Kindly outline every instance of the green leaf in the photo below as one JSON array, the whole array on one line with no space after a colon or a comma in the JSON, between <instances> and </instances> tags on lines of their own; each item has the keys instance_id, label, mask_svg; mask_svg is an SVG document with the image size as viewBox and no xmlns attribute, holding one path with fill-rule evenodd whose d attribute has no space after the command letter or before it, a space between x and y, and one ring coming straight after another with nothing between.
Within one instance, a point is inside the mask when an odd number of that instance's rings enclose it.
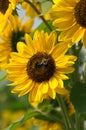
<instances>
[{"instance_id":1,"label":"green leaf","mask_svg":"<svg viewBox=\"0 0 86 130\"><path fill-rule=\"evenodd\" d=\"M70 98L76 110L80 113L86 113L86 84L81 82L76 82L73 87L70 94Z\"/></svg>"},{"instance_id":2,"label":"green leaf","mask_svg":"<svg viewBox=\"0 0 86 130\"><path fill-rule=\"evenodd\" d=\"M47 1L45 0L39 0L37 1L41 3Z\"/></svg>"},{"instance_id":3,"label":"green leaf","mask_svg":"<svg viewBox=\"0 0 86 130\"><path fill-rule=\"evenodd\" d=\"M62 123L62 119L61 121L58 117L55 117L54 115L44 112L43 112L38 109L32 109L30 108L26 114L17 121L12 124L7 128L4 130L16 130L16 128L17 128L25 123L26 121L27 120L33 117L34 117L40 120L53 121L57 121L61 123Z\"/></svg>"},{"instance_id":4,"label":"green leaf","mask_svg":"<svg viewBox=\"0 0 86 130\"><path fill-rule=\"evenodd\" d=\"M48 13L52 6L52 2L48 1L41 3L42 11L43 15L44 14Z\"/></svg>"},{"instance_id":5,"label":"green leaf","mask_svg":"<svg viewBox=\"0 0 86 130\"><path fill-rule=\"evenodd\" d=\"M6 78L7 74L5 71L0 70L0 81L1 81Z\"/></svg>"},{"instance_id":6,"label":"green leaf","mask_svg":"<svg viewBox=\"0 0 86 130\"><path fill-rule=\"evenodd\" d=\"M40 2L42 10L42 14L46 14L49 13L50 10L52 6L52 1L48 0L38 0L38 2Z\"/></svg>"},{"instance_id":7,"label":"green leaf","mask_svg":"<svg viewBox=\"0 0 86 130\"><path fill-rule=\"evenodd\" d=\"M33 36L35 32L35 31L40 30L38 31L44 30L45 33L46 31L49 35L50 31L44 22L42 22L31 34L32 38ZM57 29L52 25L52 20L48 20L47 22L52 29L53 30Z\"/></svg>"},{"instance_id":8,"label":"green leaf","mask_svg":"<svg viewBox=\"0 0 86 130\"><path fill-rule=\"evenodd\" d=\"M35 116L38 115L38 112L35 111L31 109L29 109L29 111L22 117L17 121L12 124L7 128L4 130L16 130L16 128L17 128L25 123L26 120L30 119L30 118Z\"/></svg>"}]
</instances>

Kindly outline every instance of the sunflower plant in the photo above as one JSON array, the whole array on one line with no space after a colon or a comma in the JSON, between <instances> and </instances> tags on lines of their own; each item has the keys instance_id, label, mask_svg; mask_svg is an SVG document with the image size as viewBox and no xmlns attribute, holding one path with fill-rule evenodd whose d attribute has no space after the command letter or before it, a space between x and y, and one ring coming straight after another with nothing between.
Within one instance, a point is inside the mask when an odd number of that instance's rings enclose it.
<instances>
[{"instance_id":1,"label":"sunflower plant","mask_svg":"<svg viewBox=\"0 0 86 130\"><path fill-rule=\"evenodd\" d=\"M86 81L86 0L30 0L0 0L0 106L0 129L3 130L86 130Z\"/></svg>"}]
</instances>

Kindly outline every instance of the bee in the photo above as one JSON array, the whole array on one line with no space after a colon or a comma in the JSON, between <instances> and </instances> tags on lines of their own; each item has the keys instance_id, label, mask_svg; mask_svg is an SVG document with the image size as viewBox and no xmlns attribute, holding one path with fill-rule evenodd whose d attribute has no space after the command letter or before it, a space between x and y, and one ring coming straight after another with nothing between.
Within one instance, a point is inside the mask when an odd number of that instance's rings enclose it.
<instances>
[{"instance_id":1,"label":"bee","mask_svg":"<svg viewBox=\"0 0 86 130\"><path fill-rule=\"evenodd\" d=\"M41 68L49 66L48 65L48 61L49 63L50 58L43 58L41 61L36 63L36 68Z\"/></svg>"}]
</instances>

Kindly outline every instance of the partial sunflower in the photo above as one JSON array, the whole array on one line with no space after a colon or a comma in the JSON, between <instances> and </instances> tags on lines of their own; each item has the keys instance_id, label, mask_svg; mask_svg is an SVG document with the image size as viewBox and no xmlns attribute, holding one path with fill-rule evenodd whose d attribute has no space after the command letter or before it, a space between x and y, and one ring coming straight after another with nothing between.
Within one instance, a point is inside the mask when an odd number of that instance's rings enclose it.
<instances>
[{"instance_id":1,"label":"partial sunflower","mask_svg":"<svg viewBox=\"0 0 86 130\"><path fill-rule=\"evenodd\" d=\"M18 0L0 0L0 31L1 33L6 26L7 25L9 16L12 14L13 8L14 10L17 3L17 1L20 1Z\"/></svg>"},{"instance_id":2,"label":"partial sunflower","mask_svg":"<svg viewBox=\"0 0 86 130\"><path fill-rule=\"evenodd\" d=\"M12 90L12 93L18 93L20 97L30 92L29 95L29 99L31 103L33 103L34 106L41 102L42 100L46 95L51 97L51 98L55 99L56 95L56 93L63 94L64 92L64 87L63 80L69 79L67 78L69 77L64 74L72 73L74 70L74 68L70 66L72 66L76 60L76 57L72 55L65 55L65 54L69 48L68 49L68 44L64 43L60 43L55 46L56 38L56 34L55 32L51 32L50 35L49 35L43 31L39 32L40 31L36 31L34 35L33 40L31 38L27 33L25 36L25 40L26 44L22 42L19 42L17 45L17 51L19 52L15 52L11 53L11 57L10 62L7 67L8 77L9 80L13 82L13 83L9 85L13 86L17 86Z\"/></svg>"},{"instance_id":3,"label":"partial sunflower","mask_svg":"<svg viewBox=\"0 0 86 130\"><path fill-rule=\"evenodd\" d=\"M3 31L4 32L0 33L1 40L0 41L0 55L1 69L5 69L6 68L6 64L7 64L9 60L11 50L12 51L17 51L16 46L17 42L20 41L24 41L24 37L25 33L30 33L32 30L33 22L32 18L31 20L26 20L25 23L23 18L25 18L24 16L21 20L17 15L12 16L14 15L10 15L9 18L9 22L6 27Z\"/></svg>"},{"instance_id":4,"label":"partial sunflower","mask_svg":"<svg viewBox=\"0 0 86 130\"><path fill-rule=\"evenodd\" d=\"M0 41L0 69L5 70L7 63L8 63L9 55L11 51L11 45L10 45L8 40L6 45L6 41Z\"/></svg>"},{"instance_id":5,"label":"partial sunflower","mask_svg":"<svg viewBox=\"0 0 86 130\"><path fill-rule=\"evenodd\" d=\"M25 11L26 16L31 16L29 17L34 18L38 16L38 15L32 6L28 3L24 1L23 1L21 5L22 9L26 10ZM32 3L35 7L36 5L36 7L41 13L41 7L40 3L36 0L32 0Z\"/></svg>"},{"instance_id":6,"label":"partial sunflower","mask_svg":"<svg viewBox=\"0 0 86 130\"><path fill-rule=\"evenodd\" d=\"M69 0L53 0L54 4L51 10L51 16L53 19L54 20L53 25L59 28L56 29L62 31L61 35L59 36L59 40L63 40L66 41L72 39L72 42L75 43L81 40L82 38L83 44L85 47L86 49L86 0L71 0L73 1Z\"/></svg>"},{"instance_id":7,"label":"partial sunflower","mask_svg":"<svg viewBox=\"0 0 86 130\"><path fill-rule=\"evenodd\" d=\"M71 115L75 113L75 109L71 101L70 100L70 92L66 89L65 88L65 92L63 96L64 101L66 105L67 110L69 115Z\"/></svg>"},{"instance_id":8,"label":"partial sunflower","mask_svg":"<svg viewBox=\"0 0 86 130\"><path fill-rule=\"evenodd\" d=\"M3 30L7 23L9 15L12 13L12 6L10 2L8 1L10 0L3 0L5 1L1 0L0 1L0 32Z\"/></svg>"},{"instance_id":9,"label":"partial sunflower","mask_svg":"<svg viewBox=\"0 0 86 130\"><path fill-rule=\"evenodd\" d=\"M37 14L37 13L32 6L28 3L24 1L23 1L21 5L22 9L25 10L26 14L26 16L28 16L32 18L38 17L39 19L39 14ZM40 13L42 15L44 16L43 17L47 20L51 19L50 18L50 14L49 13L43 14L42 14L42 10L41 3L36 0L32 0L32 3L37 9Z\"/></svg>"},{"instance_id":10,"label":"partial sunflower","mask_svg":"<svg viewBox=\"0 0 86 130\"><path fill-rule=\"evenodd\" d=\"M22 2L24 0L9 0L11 3L13 8L15 9L15 7L17 4Z\"/></svg>"}]
</instances>

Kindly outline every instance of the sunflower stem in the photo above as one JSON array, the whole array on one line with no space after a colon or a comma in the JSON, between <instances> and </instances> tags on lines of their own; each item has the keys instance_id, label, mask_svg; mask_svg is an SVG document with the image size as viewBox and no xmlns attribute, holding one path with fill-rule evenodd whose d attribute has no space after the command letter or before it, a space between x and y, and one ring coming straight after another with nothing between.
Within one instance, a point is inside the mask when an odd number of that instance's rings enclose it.
<instances>
[{"instance_id":1,"label":"sunflower stem","mask_svg":"<svg viewBox=\"0 0 86 130\"><path fill-rule=\"evenodd\" d=\"M80 130L84 130L84 115L82 115L84 114L80 115Z\"/></svg>"},{"instance_id":2,"label":"sunflower stem","mask_svg":"<svg viewBox=\"0 0 86 130\"><path fill-rule=\"evenodd\" d=\"M84 116L79 114L76 110L75 116L76 126L76 130L84 130Z\"/></svg>"},{"instance_id":3,"label":"sunflower stem","mask_svg":"<svg viewBox=\"0 0 86 130\"><path fill-rule=\"evenodd\" d=\"M80 77L79 68L79 56L82 46L81 40L78 45L79 46L73 45L74 46L70 49L72 49L73 55L74 55L78 58L77 59L74 66L75 68L75 70L73 74L72 73L72 78L73 82L75 82L80 81Z\"/></svg>"},{"instance_id":4,"label":"sunflower stem","mask_svg":"<svg viewBox=\"0 0 86 130\"><path fill-rule=\"evenodd\" d=\"M41 14L40 12L32 2L28 0L23 0L26 2L32 7L42 20L45 24L49 30L50 31L52 31L52 29L49 25L48 23L45 19Z\"/></svg>"},{"instance_id":5,"label":"sunflower stem","mask_svg":"<svg viewBox=\"0 0 86 130\"><path fill-rule=\"evenodd\" d=\"M52 119L52 121L56 121L62 124L63 126L64 124L64 122L62 120L55 116L49 113L49 114L38 109L36 109L33 111L39 112L39 113L47 118Z\"/></svg>"},{"instance_id":6,"label":"sunflower stem","mask_svg":"<svg viewBox=\"0 0 86 130\"><path fill-rule=\"evenodd\" d=\"M62 95L57 94L57 100L61 108L64 122L65 124L66 130L74 130L74 128L71 122L67 111L66 106L62 97L60 96Z\"/></svg>"}]
</instances>

